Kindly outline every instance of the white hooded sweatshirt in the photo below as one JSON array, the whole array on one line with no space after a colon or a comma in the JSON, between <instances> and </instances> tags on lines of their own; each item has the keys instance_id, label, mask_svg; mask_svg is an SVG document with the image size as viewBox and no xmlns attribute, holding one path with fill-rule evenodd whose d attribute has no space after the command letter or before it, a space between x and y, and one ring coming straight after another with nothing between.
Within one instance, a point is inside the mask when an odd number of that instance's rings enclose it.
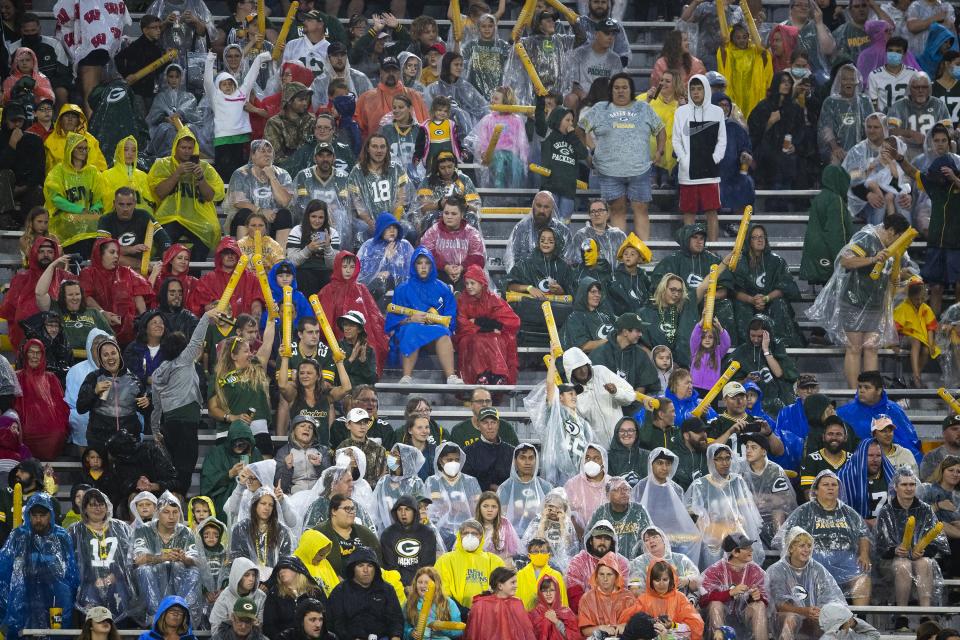
<instances>
[{"instance_id":1,"label":"white hooded sweatshirt","mask_svg":"<svg viewBox=\"0 0 960 640\"><path fill-rule=\"evenodd\" d=\"M690 95L690 83L697 79L703 84L704 94L702 104L696 106L690 98L688 103L677 108L673 121L672 142L674 152L678 159L678 177L680 185L695 185L719 183L719 163L724 157L726 146L726 135L725 118L722 108L711 103L712 93L711 88L705 76L701 74L695 74L688 79L688 95Z\"/></svg>"}]
</instances>

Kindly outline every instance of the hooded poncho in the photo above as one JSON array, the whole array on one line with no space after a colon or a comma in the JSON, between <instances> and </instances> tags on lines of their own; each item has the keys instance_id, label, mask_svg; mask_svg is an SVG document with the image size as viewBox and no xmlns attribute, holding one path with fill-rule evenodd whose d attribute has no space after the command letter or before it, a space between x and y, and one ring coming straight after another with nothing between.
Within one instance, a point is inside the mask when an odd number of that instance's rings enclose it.
<instances>
[{"instance_id":1,"label":"hooded poncho","mask_svg":"<svg viewBox=\"0 0 960 640\"><path fill-rule=\"evenodd\" d=\"M392 214L384 211L377 216L372 237L364 242L357 253L358 260L359 282L369 287L375 286L378 291L386 291L401 284L407 280L412 264L413 247L404 237L403 227ZM394 241L389 244L383 237L384 232L391 226L397 227L397 235Z\"/></svg>"},{"instance_id":2,"label":"hooded poncho","mask_svg":"<svg viewBox=\"0 0 960 640\"><path fill-rule=\"evenodd\" d=\"M392 303L400 306L450 317L451 321L447 327L437 324L403 323L408 317L401 314L388 313L384 329L394 336L398 350L404 356L409 356L425 345L429 344L444 336L451 336L456 328L457 302L451 290L437 279L437 269L432 255L428 249L421 247L415 250L411 256L408 280L395 289ZM426 277L422 278L418 275L416 261L423 255L430 263L430 271Z\"/></svg>"},{"instance_id":3,"label":"hooded poncho","mask_svg":"<svg viewBox=\"0 0 960 640\"><path fill-rule=\"evenodd\" d=\"M446 442L436 448L433 464L434 474L428 478L425 484L426 496L431 498L433 502L427 507L430 520L440 533L448 547L459 527L464 521L473 517L474 510L481 492L480 486L475 478L460 472L453 478L448 477L439 466L440 455L451 448L455 448L460 451L459 463L462 470L466 462L466 454L457 444Z\"/></svg>"},{"instance_id":4,"label":"hooded poncho","mask_svg":"<svg viewBox=\"0 0 960 640\"><path fill-rule=\"evenodd\" d=\"M636 599L625 587L625 578L612 554L607 554L599 560L598 565L591 578L591 587L581 598L578 609L578 621L581 628L602 625L616 625L622 612L634 606ZM597 584L597 573L602 566L612 570L616 573L616 583L613 590L609 593L602 591Z\"/></svg>"},{"instance_id":5,"label":"hooded poncho","mask_svg":"<svg viewBox=\"0 0 960 640\"><path fill-rule=\"evenodd\" d=\"M16 397L15 408L21 419L23 440L34 456L42 460L54 460L59 456L69 431L68 426L69 409L64 400L64 393L59 380L55 374L46 370L45 347L40 340L32 339L25 342L21 349L23 368L17 371L17 378L22 390L22 395ZM40 349L40 359L37 366L33 367L28 364L27 352L32 345Z\"/></svg>"},{"instance_id":6,"label":"hooded poncho","mask_svg":"<svg viewBox=\"0 0 960 640\"><path fill-rule=\"evenodd\" d=\"M458 529L455 534L455 542L452 550L440 556L435 563L435 568L441 577L444 592L454 599L460 605L471 608L474 597L489 589L489 576L493 569L504 566L502 560L495 554L483 551L484 541L482 533L480 535L480 545L476 551L468 552L462 546L461 535Z\"/></svg>"},{"instance_id":7,"label":"hooded poncho","mask_svg":"<svg viewBox=\"0 0 960 640\"><path fill-rule=\"evenodd\" d=\"M781 558L767 570L768 586L772 608L784 603L799 607L822 607L829 602L844 602L844 596L832 575L822 564L812 558L802 567L796 567L789 562L789 548L798 535L809 536L810 534L799 526L795 526L786 532L783 544Z\"/></svg>"},{"instance_id":8,"label":"hooded poncho","mask_svg":"<svg viewBox=\"0 0 960 640\"><path fill-rule=\"evenodd\" d=\"M696 593L700 579L700 572L696 564L685 554L672 550L671 540L673 536L666 533L660 528L651 524L640 531L640 546L637 557L631 560L629 567L630 575L638 578L647 575L648 568L656 562L662 560L668 562L674 569L679 579L688 579L688 584L683 591L689 593ZM651 538L659 535L663 551L655 556L652 550L644 541L644 537ZM645 591L647 587L646 582L641 580L639 586L641 591Z\"/></svg>"},{"instance_id":9,"label":"hooded poncho","mask_svg":"<svg viewBox=\"0 0 960 640\"><path fill-rule=\"evenodd\" d=\"M35 83L33 90L34 102L38 103L44 100L55 101L54 93L50 81L46 75L39 71L36 53L31 48L21 47L14 52L10 66L11 75L4 80L2 85L4 101L11 102L13 86L23 77L29 77L33 79ZM28 76L19 71L19 61L25 56L32 59L32 69Z\"/></svg>"},{"instance_id":10,"label":"hooded poncho","mask_svg":"<svg viewBox=\"0 0 960 640\"><path fill-rule=\"evenodd\" d=\"M373 515L376 519L379 531L383 531L394 523L391 513L399 497L406 495L414 496L425 495L426 490L423 481L419 478L418 473L424 462L424 455L413 446L397 443L392 450L398 450L401 475L394 475L390 473L381 477L373 491L374 503L376 511Z\"/></svg>"},{"instance_id":11,"label":"hooded poncho","mask_svg":"<svg viewBox=\"0 0 960 640\"><path fill-rule=\"evenodd\" d=\"M95 240L91 254L91 264L81 270L79 280L85 296L93 298L103 310L120 316L122 324L114 329L118 339L123 344L130 342L134 337L133 321L138 312L135 299L139 296L147 301L153 296L153 291L148 282L134 270L118 263L113 269L106 268L101 259L103 247L111 243L119 246L115 239L102 237Z\"/></svg>"},{"instance_id":12,"label":"hooded poncho","mask_svg":"<svg viewBox=\"0 0 960 640\"><path fill-rule=\"evenodd\" d=\"M70 132L66 134L63 155L67 160L48 168L48 173L44 183L45 208L50 212L50 231L67 246L97 237L97 226L103 207L100 197L103 190L101 170L86 160L79 170L73 164L71 159L74 151L81 142L86 142L89 148L89 141L81 134Z\"/></svg>"},{"instance_id":13,"label":"hooded poncho","mask_svg":"<svg viewBox=\"0 0 960 640\"><path fill-rule=\"evenodd\" d=\"M704 622L697 610L687 597L678 591L676 587L678 580L676 569L670 564L674 586L662 595L654 589L652 572L656 562L648 567L645 579L646 589L637 599L633 606L620 612L617 622L626 623L634 613L644 612L653 617L667 616L676 625L681 629L685 626L691 640L699 640L703 639Z\"/></svg>"},{"instance_id":14,"label":"hooded poncho","mask_svg":"<svg viewBox=\"0 0 960 640\"><path fill-rule=\"evenodd\" d=\"M487 275L479 265L470 265L463 277L481 283L480 295L474 296L465 291L460 293L457 299L457 329L454 335L454 344L459 357L459 371L466 384L474 384L480 374L488 371L494 375L504 377L506 384L514 384L517 378L518 360L516 345L516 337L520 327L520 319L505 301L490 290Z\"/></svg>"},{"instance_id":15,"label":"hooded poncho","mask_svg":"<svg viewBox=\"0 0 960 640\"><path fill-rule=\"evenodd\" d=\"M813 284L824 284L832 277L834 261L844 245L849 242L853 234L853 220L847 205L847 195L850 185L850 177L844 169L836 165L830 164L823 168L821 179L821 190L811 201L805 231L799 277Z\"/></svg>"},{"instance_id":16,"label":"hooded poncho","mask_svg":"<svg viewBox=\"0 0 960 640\"><path fill-rule=\"evenodd\" d=\"M658 529L663 533L664 544L668 546L667 557L671 546L675 547L677 552L696 561L700 560L701 533L690 516L684 503L682 488L672 480L678 469L679 458L671 451L662 447L657 447L651 451L648 457L647 474L633 489L632 498L640 503L651 516ZM653 475L652 464L660 456L671 457L672 463L665 483L660 484Z\"/></svg>"},{"instance_id":17,"label":"hooded poncho","mask_svg":"<svg viewBox=\"0 0 960 640\"><path fill-rule=\"evenodd\" d=\"M241 253L234 239L228 236L223 238L217 246L214 256L214 270L208 272L202 276L193 289L187 307L196 315L202 315L205 305L218 302L232 275L233 269L226 270L223 266L223 254L229 251L235 253L239 257ZM233 319L242 313L250 313L252 302L257 301L263 302L260 286L255 276L248 269L241 276L230 302Z\"/></svg>"},{"instance_id":18,"label":"hooded poncho","mask_svg":"<svg viewBox=\"0 0 960 640\"><path fill-rule=\"evenodd\" d=\"M577 536L566 498L565 492L562 487L552 489L544 498L543 503L544 509L534 516L523 535L521 539L521 547L525 548L533 538L541 538L548 542L550 549L550 558L552 565L562 572L566 571L571 560L581 549L581 543ZM546 509L547 505L552 505L560 512L557 521L546 516Z\"/></svg>"},{"instance_id":19,"label":"hooded poncho","mask_svg":"<svg viewBox=\"0 0 960 640\"><path fill-rule=\"evenodd\" d=\"M86 117L81 108L74 104L64 104L61 108L55 124L44 142L46 153L46 168L48 173L65 157L70 158L69 154L65 154L65 149L68 133L75 133L84 137L89 145L88 164L103 172L107 169L107 164L96 138L87 131L88 126ZM74 132L67 132L59 120L66 113L74 113L80 120Z\"/></svg>"},{"instance_id":20,"label":"hooded poncho","mask_svg":"<svg viewBox=\"0 0 960 640\"><path fill-rule=\"evenodd\" d=\"M502 513L511 523L516 531L522 535L526 531L528 526L543 509L545 496L554 488L549 482L538 476L539 466L539 453L536 448L528 444L520 444L514 450L514 461L520 452L528 450L534 452L535 458L533 476L530 480L525 482L520 479L516 469L516 463L511 469L510 478L503 482L498 489L497 493L502 505Z\"/></svg>"},{"instance_id":21,"label":"hooded poncho","mask_svg":"<svg viewBox=\"0 0 960 640\"><path fill-rule=\"evenodd\" d=\"M874 111L872 104L867 96L861 92L862 79L854 64L846 64L837 72L830 95L822 104L818 127L821 157L828 157L832 148L829 143L833 142L845 151L849 151L855 144L863 139L864 133L863 123L867 116ZM853 96L843 97L841 93L842 78L845 74L853 74L854 78Z\"/></svg>"}]
</instances>

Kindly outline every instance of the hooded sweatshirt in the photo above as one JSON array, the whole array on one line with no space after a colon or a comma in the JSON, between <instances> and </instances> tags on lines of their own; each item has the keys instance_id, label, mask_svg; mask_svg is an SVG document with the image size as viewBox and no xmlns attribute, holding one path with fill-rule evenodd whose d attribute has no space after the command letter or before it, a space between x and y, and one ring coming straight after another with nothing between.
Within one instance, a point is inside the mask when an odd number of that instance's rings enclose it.
<instances>
[{"instance_id":1,"label":"hooded sweatshirt","mask_svg":"<svg viewBox=\"0 0 960 640\"><path fill-rule=\"evenodd\" d=\"M78 393L77 408L78 413L90 413L87 432L88 440L101 444L105 443L112 434L122 430L139 437L141 426L136 399L144 394L144 386L137 377L128 370L120 355L118 370L112 373L101 367L89 373L84 380ZM101 381L110 381L113 385L105 392L106 400L95 392L95 385ZM120 351L118 344L110 339L100 344L96 358L102 362L102 353L105 346L110 345Z\"/></svg>"},{"instance_id":2,"label":"hooded sweatshirt","mask_svg":"<svg viewBox=\"0 0 960 640\"><path fill-rule=\"evenodd\" d=\"M67 162L59 162L48 169L48 174L44 183L45 208L51 212L49 230L67 246L97 237L97 225L103 206L100 196L103 190L100 169L93 165L86 159L78 170L71 160L74 151L81 142L89 142L84 135L69 131L66 135L62 150Z\"/></svg>"},{"instance_id":3,"label":"hooded sweatshirt","mask_svg":"<svg viewBox=\"0 0 960 640\"><path fill-rule=\"evenodd\" d=\"M168 610L174 606L178 606L184 609L185 615L183 623L186 627L186 632L180 636L181 640L192 640L194 637L190 610L186 602L182 597L175 595L168 595L161 600L154 616L152 627L147 631L141 634L138 640L163 640L167 637L160 631L159 627L160 623Z\"/></svg>"},{"instance_id":4,"label":"hooded sweatshirt","mask_svg":"<svg viewBox=\"0 0 960 640\"><path fill-rule=\"evenodd\" d=\"M345 569L345 580L334 589L330 596L328 609L331 620L331 629L339 638L359 638L375 635L379 637L401 637L403 630L403 616L399 601L393 588L383 580L379 561L371 550L361 547L349 556ZM372 583L368 586L363 586L353 579L355 568L360 563L371 563L374 567L374 575Z\"/></svg>"},{"instance_id":5,"label":"hooded sweatshirt","mask_svg":"<svg viewBox=\"0 0 960 640\"><path fill-rule=\"evenodd\" d=\"M230 569L227 587L221 591L209 614L210 628L217 629L223 622L229 622L236 600L241 597L252 598L257 607L258 621L262 623L264 605L267 596L265 592L257 588L260 581L260 573L255 563L249 559L241 556L233 559ZM240 587L244 574L250 570L254 571L256 576L252 590L246 593L240 593Z\"/></svg>"},{"instance_id":6,"label":"hooded sweatshirt","mask_svg":"<svg viewBox=\"0 0 960 640\"><path fill-rule=\"evenodd\" d=\"M823 168L821 180L821 191L811 201L804 238L799 277L813 284L825 284L833 273L835 260L840 251L850 240L853 234L853 220L847 205L847 194L850 187L850 176L842 167L831 164Z\"/></svg>"},{"instance_id":7,"label":"hooded sweatshirt","mask_svg":"<svg viewBox=\"0 0 960 640\"><path fill-rule=\"evenodd\" d=\"M204 73L204 91L211 101L214 118L214 146L247 140L252 129L248 113L244 110L244 106L255 85L262 64L271 58L271 52L263 51L255 58L241 84L236 77L226 71L219 72L214 81L213 72L213 65L217 55L212 52L208 53ZM232 80L236 86L235 90L229 95L220 90L220 83L225 80Z\"/></svg>"},{"instance_id":8,"label":"hooded sweatshirt","mask_svg":"<svg viewBox=\"0 0 960 640\"><path fill-rule=\"evenodd\" d=\"M44 146L46 150L46 168L48 173L65 157L70 158L69 154L64 152L68 134L59 120L67 112L76 114L79 118L79 123L74 132L84 137L89 145L88 164L102 172L107 169L107 164L96 138L87 131L88 125L86 117L81 108L74 104L64 104L61 108L54 126L44 142Z\"/></svg>"},{"instance_id":9,"label":"hooded sweatshirt","mask_svg":"<svg viewBox=\"0 0 960 640\"><path fill-rule=\"evenodd\" d=\"M592 364L588 356L579 347L573 347L566 350L563 356L563 366L565 379L574 383L573 370L586 365L590 368L589 379L581 384L584 390L577 396L577 413L591 424L599 442L609 442L613 435L613 427L623 416L623 408L635 401L635 392L629 383L605 366ZM616 385L616 390L613 395L604 387L608 384Z\"/></svg>"},{"instance_id":10,"label":"hooded sweatshirt","mask_svg":"<svg viewBox=\"0 0 960 640\"><path fill-rule=\"evenodd\" d=\"M432 525L421 523L419 515L419 508L416 500L412 495L406 494L399 497L389 512L393 523L383 531L380 537L382 547L384 568L391 569L399 571L403 584L411 584L414 576L419 568L434 565L437 559L437 540L436 531ZM398 521L397 510L402 506L414 511L414 520L410 525L404 526Z\"/></svg>"},{"instance_id":11,"label":"hooded sweatshirt","mask_svg":"<svg viewBox=\"0 0 960 640\"><path fill-rule=\"evenodd\" d=\"M691 185L719 183L719 163L723 159L726 147L726 137L725 118L722 108L711 103L711 88L705 76L699 74L691 76L687 86L687 95L690 95L690 84L697 79L703 87L704 97L702 103L698 105L691 100L685 105L680 106L675 113L672 136L672 141L674 152L678 159L678 177L680 185Z\"/></svg>"},{"instance_id":12,"label":"hooded sweatshirt","mask_svg":"<svg viewBox=\"0 0 960 640\"><path fill-rule=\"evenodd\" d=\"M249 425L237 419L230 426L227 439L207 453L203 462L201 474L201 493L212 498L217 513L223 513L223 506L237 484L235 479L228 477L228 470L246 457L249 463L261 460L261 453L256 449L254 440ZM232 443L237 440L246 440L249 444L249 448L246 454L237 454L233 452Z\"/></svg>"}]
</instances>

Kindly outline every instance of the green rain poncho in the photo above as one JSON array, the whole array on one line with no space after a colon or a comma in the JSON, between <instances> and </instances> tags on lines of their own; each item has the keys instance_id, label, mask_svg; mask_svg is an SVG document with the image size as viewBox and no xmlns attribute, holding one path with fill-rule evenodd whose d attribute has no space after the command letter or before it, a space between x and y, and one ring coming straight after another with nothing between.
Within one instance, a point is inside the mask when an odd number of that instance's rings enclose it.
<instances>
[{"instance_id":1,"label":"green rain poncho","mask_svg":"<svg viewBox=\"0 0 960 640\"><path fill-rule=\"evenodd\" d=\"M103 206L99 196L102 191L100 170L85 161L81 169L76 169L72 163L73 152L81 142L86 142L86 138L82 135L71 132L67 134L64 149L64 161L57 163L48 174L44 183L45 208L50 212L49 230L65 246L98 237L97 224L102 213Z\"/></svg>"},{"instance_id":2,"label":"green rain poncho","mask_svg":"<svg viewBox=\"0 0 960 640\"><path fill-rule=\"evenodd\" d=\"M580 347L590 341L608 339L612 332L615 318L608 303L604 285L591 277L584 277L578 284L573 304L573 310L564 323L560 333L561 343L565 350L574 347ZM594 310L589 310L587 301L589 289L596 283L601 288L601 300L599 306Z\"/></svg>"},{"instance_id":3,"label":"green rain poncho","mask_svg":"<svg viewBox=\"0 0 960 640\"><path fill-rule=\"evenodd\" d=\"M823 168L821 180L821 192L811 200L805 233L799 277L811 284L825 284L833 273L834 262L841 249L849 242L853 232L853 220L847 205L847 195L850 184L850 176L842 167L830 164Z\"/></svg>"},{"instance_id":4,"label":"green rain poncho","mask_svg":"<svg viewBox=\"0 0 960 640\"><path fill-rule=\"evenodd\" d=\"M729 353L724 360L724 368L734 360L740 363L740 368L734 376L734 380L742 380L752 373L756 374L755 381L763 393L763 408L769 414L776 415L781 408L794 402L793 383L798 377L797 367L792 358L788 356L783 341L776 337L778 333L769 317L759 314L753 317L763 319L765 328L771 335L769 350L782 369L782 376L778 378L772 374L761 346L756 346L748 340Z\"/></svg>"}]
</instances>

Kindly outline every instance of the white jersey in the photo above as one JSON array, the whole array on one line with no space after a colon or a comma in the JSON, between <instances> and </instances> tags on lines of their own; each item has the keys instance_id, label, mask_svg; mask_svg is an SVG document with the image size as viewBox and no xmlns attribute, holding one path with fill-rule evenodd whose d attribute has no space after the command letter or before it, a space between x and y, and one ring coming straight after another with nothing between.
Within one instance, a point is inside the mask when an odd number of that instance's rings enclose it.
<instances>
[{"instance_id":1,"label":"white jersey","mask_svg":"<svg viewBox=\"0 0 960 640\"><path fill-rule=\"evenodd\" d=\"M868 77L868 95L878 111L886 113L888 108L894 103L907 95L910 80L918 71L903 65L899 73L891 74L885 65L872 71Z\"/></svg>"},{"instance_id":2,"label":"white jersey","mask_svg":"<svg viewBox=\"0 0 960 640\"><path fill-rule=\"evenodd\" d=\"M307 37L303 36L289 41L284 49L283 61L293 61L304 65L313 73L315 77L324 72L324 62L327 57L327 50L329 46L329 41L325 39L321 40L316 43L311 43Z\"/></svg>"}]
</instances>

